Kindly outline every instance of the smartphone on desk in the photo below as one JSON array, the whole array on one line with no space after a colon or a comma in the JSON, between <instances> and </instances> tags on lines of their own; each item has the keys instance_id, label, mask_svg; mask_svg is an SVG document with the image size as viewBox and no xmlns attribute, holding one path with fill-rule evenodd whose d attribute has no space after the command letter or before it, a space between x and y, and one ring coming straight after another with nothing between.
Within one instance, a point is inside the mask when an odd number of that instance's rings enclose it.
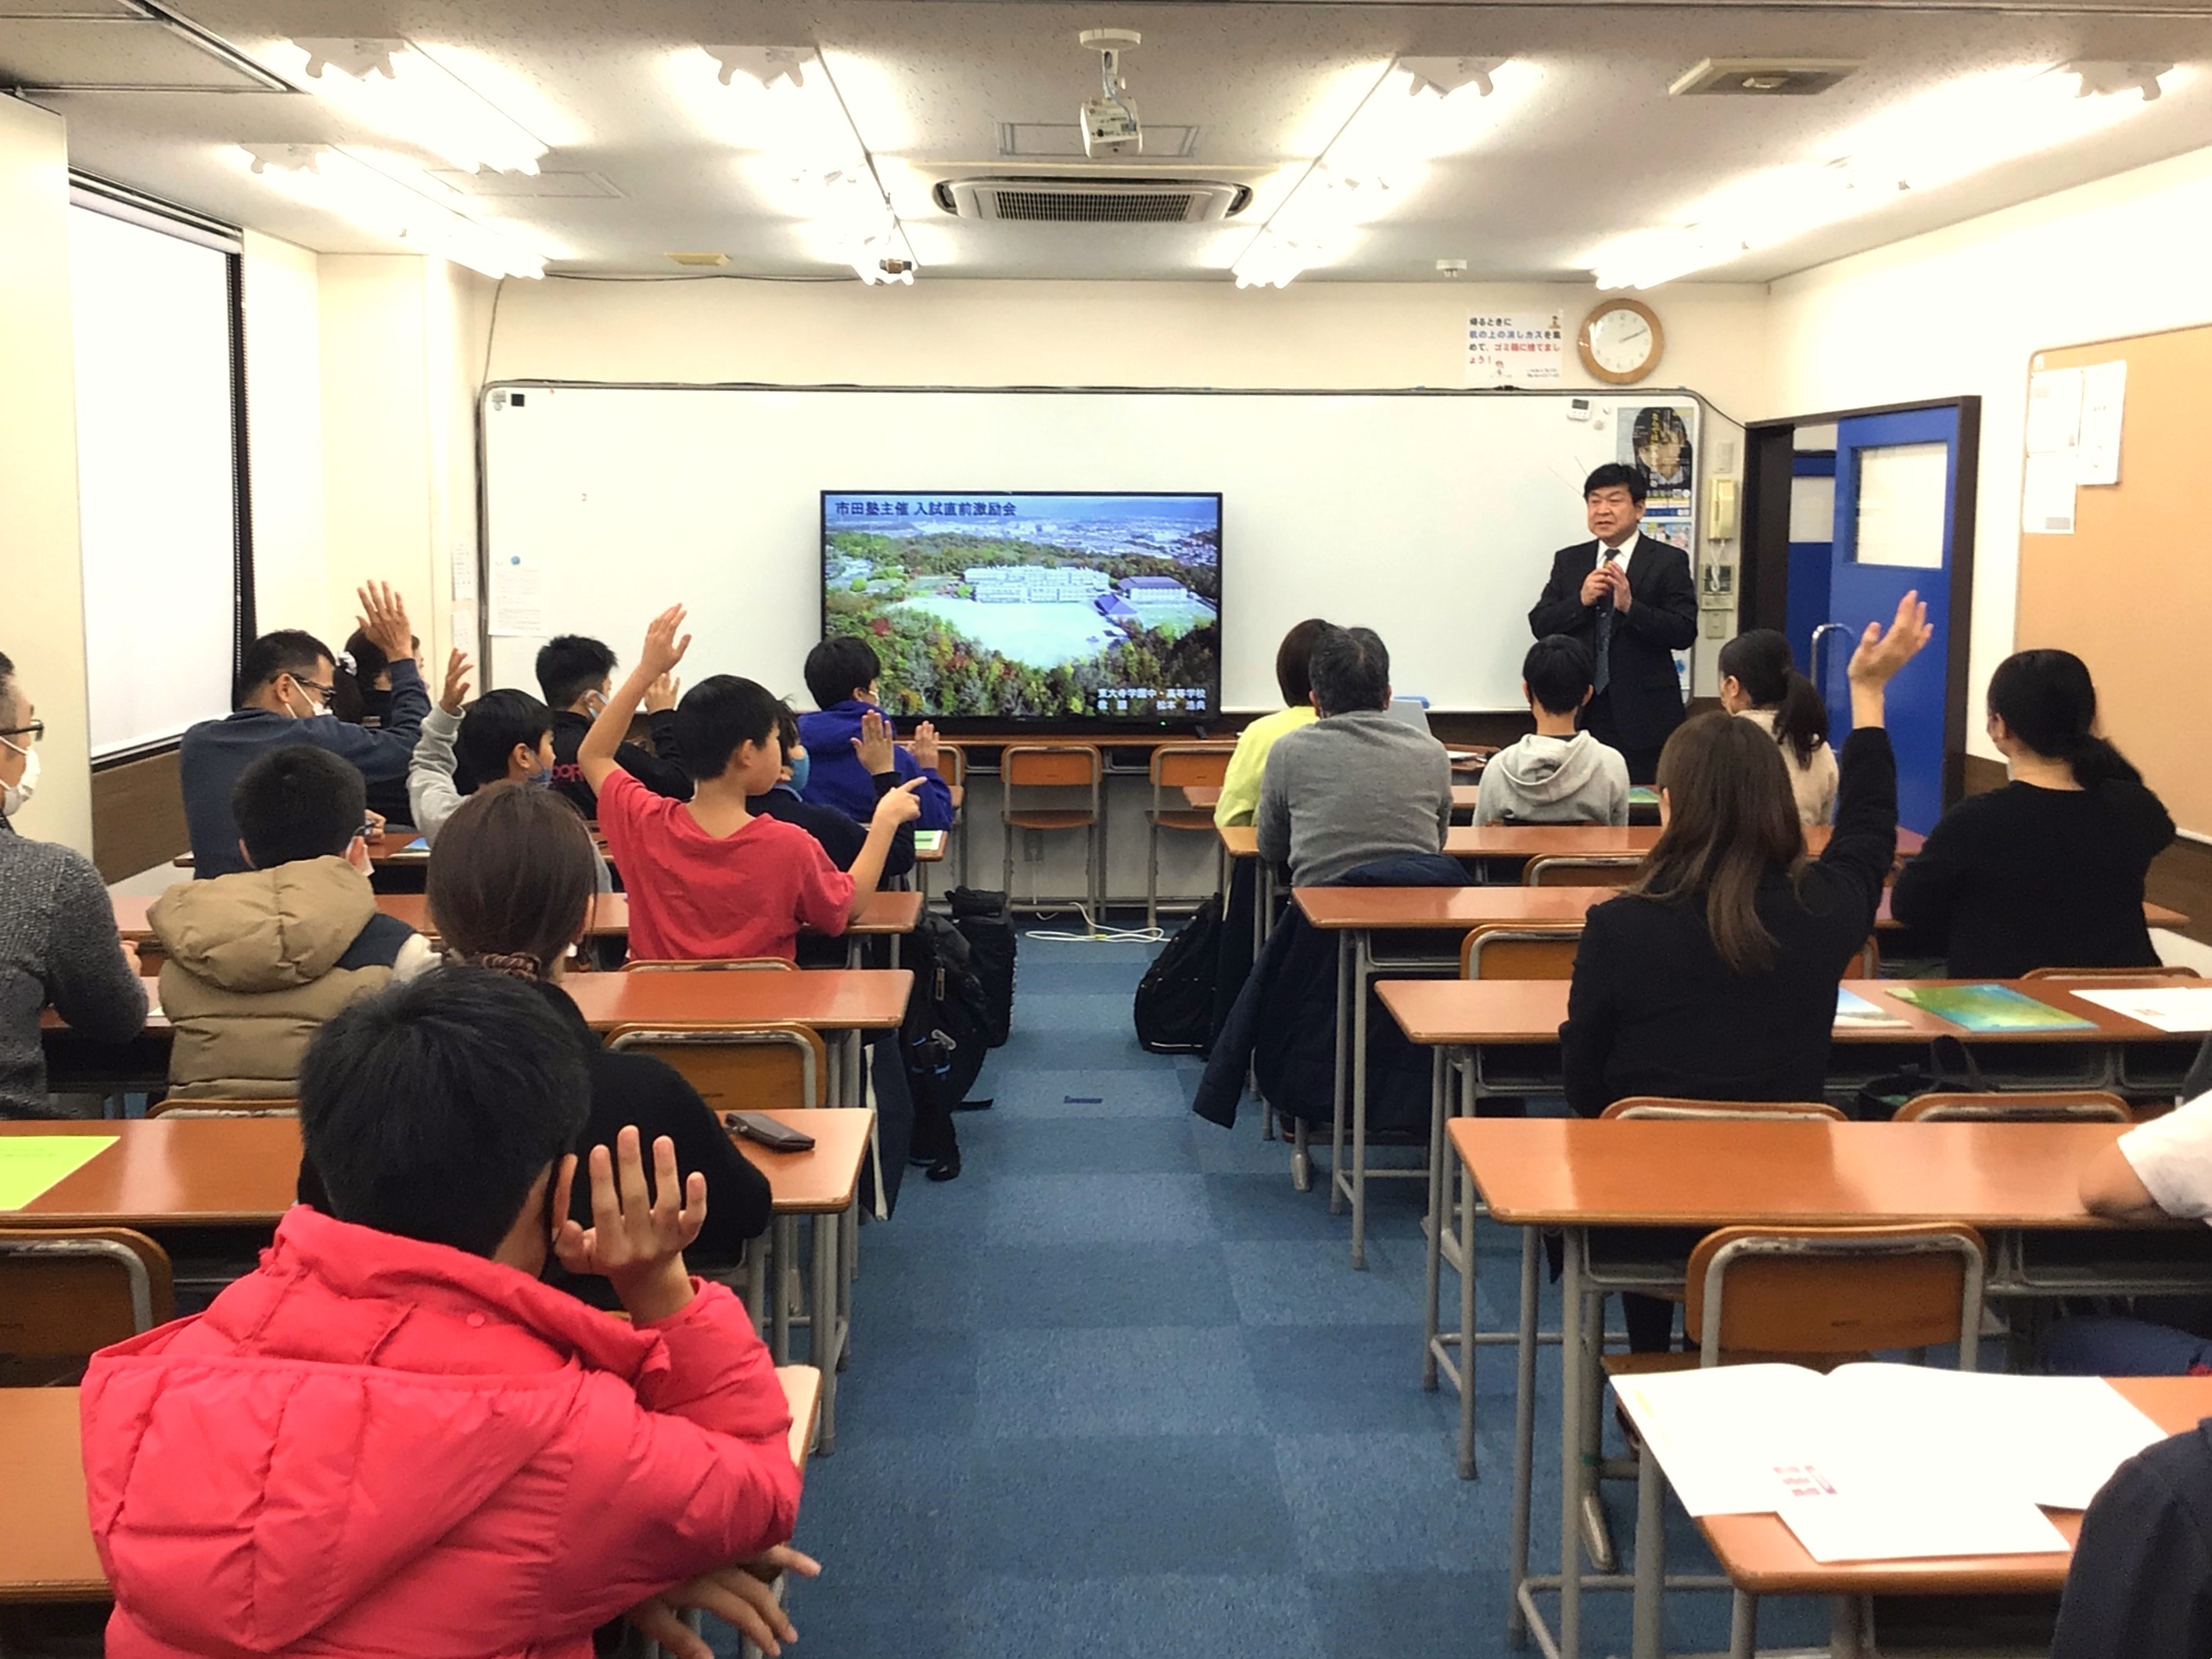
<instances>
[{"instance_id":1,"label":"smartphone on desk","mask_svg":"<svg viewBox=\"0 0 2212 1659\"><path fill-rule=\"evenodd\" d=\"M799 1152L814 1148L814 1138L764 1114L755 1112L732 1112L724 1115L725 1127L738 1136L775 1151Z\"/></svg>"}]
</instances>

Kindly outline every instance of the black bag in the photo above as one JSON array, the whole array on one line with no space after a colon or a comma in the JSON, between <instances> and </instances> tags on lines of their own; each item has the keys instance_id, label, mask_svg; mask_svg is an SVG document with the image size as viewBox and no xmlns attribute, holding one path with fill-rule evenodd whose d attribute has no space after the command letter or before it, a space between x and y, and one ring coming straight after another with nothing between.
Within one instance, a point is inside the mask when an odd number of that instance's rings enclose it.
<instances>
[{"instance_id":1,"label":"black bag","mask_svg":"<svg viewBox=\"0 0 2212 1659\"><path fill-rule=\"evenodd\" d=\"M1875 1077L1859 1087L1852 1115L1861 1121L1885 1121L1893 1118L1897 1111L1917 1097L1932 1092L1989 1093L1988 1086L1972 1054L1958 1037L1948 1034L1931 1038L1929 1067L1909 1065L1899 1072Z\"/></svg>"},{"instance_id":2,"label":"black bag","mask_svg":"<svg viewBox=\"0 0 2212 1659\"><path fill-rule=\"evenodd\" d=\"M900 1050L915 1117L911 1157L934 1160L952 1155L956 1150L951 1114L960 1107L981 1068L989 1047L988 998L974 970L967 939L951 924L926 910L902 945L902 963L912 969L916 979L900 1035Z\"/></svg>"},{"instance_id":3,"label":"black bag","mask_svg":"<svg viewBox=\"0 0 2212 1659\"><path fill-rule=\"evenodd\" d=\"M1169 942L1142 978L1135 994L1133 1014L1138 1042L1146 1051L1161 1054L1206 1054L1210 1051L1214 1033L1215 988L1218 973L1223 916L1221 901L1217 895L1207 898Z\"/></svg>"},{"instance_id":4,"label":"black bag","mask_svg":"<svg viewBox=\"0 0 2212 1659\"><path fill-rule=\"evenodd\" d=\"M989 1047L1002 1046L1009 1038L1016 986L1017 937L1005 893L962 888L953 889L947 896L955 926L969 945L971 967L984 991L988 1015Z\"/></svg>"}]
</instances>

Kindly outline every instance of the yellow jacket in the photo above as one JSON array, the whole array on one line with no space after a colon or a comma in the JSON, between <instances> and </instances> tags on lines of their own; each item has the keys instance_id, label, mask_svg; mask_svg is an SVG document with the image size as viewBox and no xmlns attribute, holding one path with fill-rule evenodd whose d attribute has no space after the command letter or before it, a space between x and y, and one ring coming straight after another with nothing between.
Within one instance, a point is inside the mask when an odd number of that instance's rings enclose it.
<instances>
[{"instance_id":1,"label":"yellow jacket","mask_svg":"<svg viewBox=\"0 0 2212 1659\"><path fill-rule=\"evenodd\" d=\"M1319 715L1310 704L1287 708L1254 720L1241 733L1227 769L1215 812L1216 825L1224 827L1252 823L1255 817L1267 758L1274 743L1285 733L1316 721Z\"/></svg>"}]
</instances>

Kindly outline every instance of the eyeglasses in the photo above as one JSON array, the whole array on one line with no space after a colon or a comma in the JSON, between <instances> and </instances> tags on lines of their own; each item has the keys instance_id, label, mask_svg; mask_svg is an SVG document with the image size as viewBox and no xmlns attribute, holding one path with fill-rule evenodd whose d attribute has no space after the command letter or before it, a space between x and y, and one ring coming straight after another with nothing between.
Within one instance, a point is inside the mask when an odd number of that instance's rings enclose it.
<instances>
[{"instance_id":1,"label":"eyeglasses","mask_svg":"<svg viewBox=\"0 0 2212 1659\"><path fill-rule=\"evenodd\" d=\"M15 738L27 735L34 744L42 740L46 730L43 720L34 720L27 725L14 728L0 728L0 738Z\"/></svg>"},{"instance_id":2,"label":"eyeglasses","mask_svg":"<svg viewBox=\"0 0 2212 1659\"><path fill-rule=\"evenodd\" d=\"M304 689L315 694L319 702L326 707L334 697L335 686L323 685L308 679L295 676L295 683Z\"/></svg>"}]
</instances>

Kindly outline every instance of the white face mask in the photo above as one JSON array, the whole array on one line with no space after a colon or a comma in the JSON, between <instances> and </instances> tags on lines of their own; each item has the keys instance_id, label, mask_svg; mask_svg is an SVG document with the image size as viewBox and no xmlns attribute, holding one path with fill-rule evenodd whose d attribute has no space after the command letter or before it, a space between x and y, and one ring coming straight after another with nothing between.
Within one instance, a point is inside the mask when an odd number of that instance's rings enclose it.
<instances>
[{"instance_id":1,"label":"white face mask","mask_svg":"<svg viewBox=\"0 0 2212 1659\"><path fill-rule=\"evenodd\" d=\"M19 780L0 790L0 816L12 817L30 802L35 792L40 772L40 756L35 748L27 748L1 738L0 742L25 757L23 773Z\"/></svg>"}]
</instances>

